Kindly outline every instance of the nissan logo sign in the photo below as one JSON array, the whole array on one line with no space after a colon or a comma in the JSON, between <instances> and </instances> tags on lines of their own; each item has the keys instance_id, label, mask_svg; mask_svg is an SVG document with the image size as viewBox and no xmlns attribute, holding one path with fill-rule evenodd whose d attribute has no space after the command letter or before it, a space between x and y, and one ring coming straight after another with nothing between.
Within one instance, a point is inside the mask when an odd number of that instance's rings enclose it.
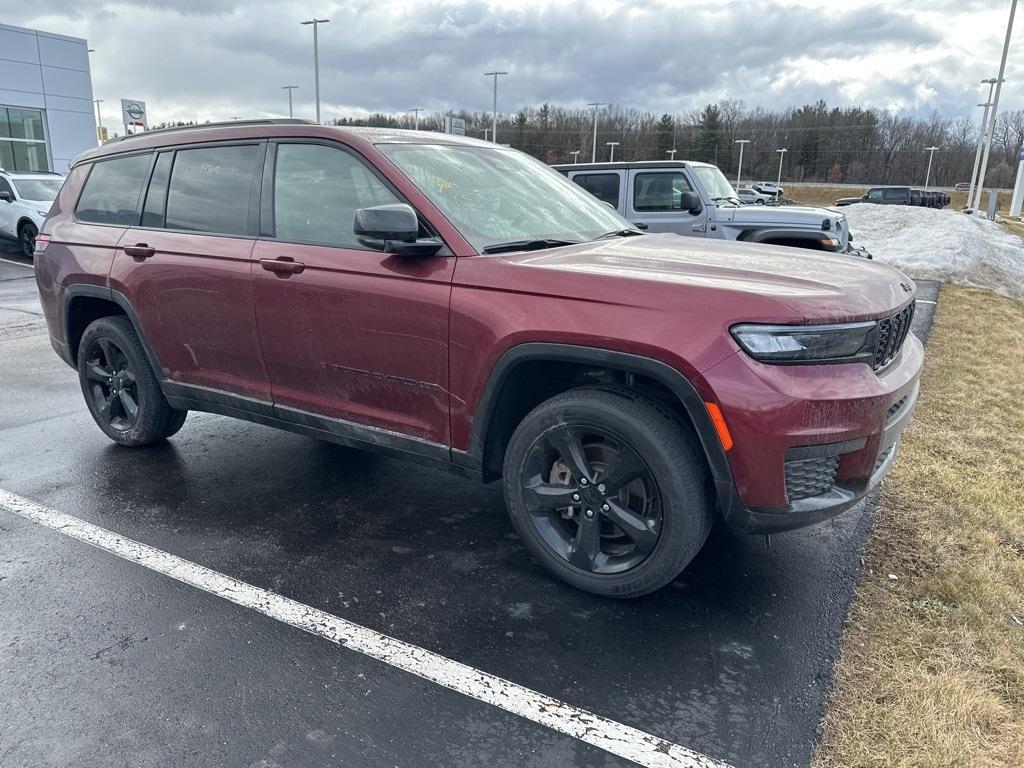
<instances>
[{"instance_id":1,"label":"nissan logo sign","mask_svg":"<svg viewBox=\"0 0 1024 768\"><path fill-rule=\"evenodd\" d=\"M126 111L129 117L135 120L139 120L144 117L145 111L141 104L136 103L132 103L127 106Z\"/></svg>"}]
</instances>

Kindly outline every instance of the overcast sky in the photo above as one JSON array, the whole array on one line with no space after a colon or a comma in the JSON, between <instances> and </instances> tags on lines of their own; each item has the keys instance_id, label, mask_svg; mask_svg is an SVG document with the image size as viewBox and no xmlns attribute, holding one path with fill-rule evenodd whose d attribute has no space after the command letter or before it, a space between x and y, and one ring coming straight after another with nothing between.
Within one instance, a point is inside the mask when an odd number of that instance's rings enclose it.
<instances>
[{"instance_id":1,"label":"overcast sky","mask_svg":"<svg viewBox=\"0 0 1024 768\"><path fill-rule=\"evenodd\" d=\"M313 116L312 31L298 23L312 14L332 20L320 28L322 118L372 111L398 112L408 108L490 110L492 85L483 73L494 68L510 71L499 86L499 110L508 111L545 102L577 106L594 100L677 114L723 98L743 99L748 105L777 109L822 99L833 105L858 104L926 116L936 109L950 117L973 113L982 93L978 80L997 74L1010 0L738 0L714 3L655 0L633 3L612 0L545 2L538 0L353 0L345 2L278 0L121 0L34 0L6 3L1 22L87 38L92 49L94 91L114 116L120 97L146 100L151 121L287 115L287 94L279 86L295 83L296 116ZM1024 14L1021 10L1001 105L1010 110L1024 107Z\"/></svg>"}]
</instances>

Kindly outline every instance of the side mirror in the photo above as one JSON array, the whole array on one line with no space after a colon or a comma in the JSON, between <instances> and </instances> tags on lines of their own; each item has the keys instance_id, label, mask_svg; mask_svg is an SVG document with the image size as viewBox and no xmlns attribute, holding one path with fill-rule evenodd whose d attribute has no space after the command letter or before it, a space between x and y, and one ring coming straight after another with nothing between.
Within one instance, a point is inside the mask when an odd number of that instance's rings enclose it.
<instances>
[{"instance_id":1,"label":"side mirror","mask_svg":"<svg viewBox=\"0 0 1024 768\"><path fill-rule=\"evenodd\" d=\"M368 247L399 255L433 256L444 246L437 238L417 239L419 231L419 223L416 213L412 207L406 204L387 204L357 209L354 216L353 231L360 243Z\"/></svg>"},{"instance_id":2,"label":"side mirror","mask_svg":"<svg viewBox=\"0 0 1024 768\"><path fill-rule=\"evenodd\" d=\"M700 213L703 207L701 199L698 193L693 191L688 191L681 194L680 202L681 208L694 215Z\"/></svg>"},{"instance_id":3,"label":"side mirror","mask_svg":"<svg viewBox=\"0 0 1024 768\"><path fill-rule=\"evenodd\" d=\"M5 190L0 192L0 200L10 203L14 200L10 191Z\"/></svg>"}]
</instances>

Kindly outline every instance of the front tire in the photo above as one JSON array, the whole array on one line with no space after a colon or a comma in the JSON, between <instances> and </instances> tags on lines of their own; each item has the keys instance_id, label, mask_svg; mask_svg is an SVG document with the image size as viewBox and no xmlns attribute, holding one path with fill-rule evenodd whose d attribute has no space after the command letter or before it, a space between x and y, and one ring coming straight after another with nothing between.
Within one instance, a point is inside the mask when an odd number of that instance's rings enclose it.
<instances>
[{"instance_id":1,"label":"front tire","mask_svg":"<svg viewBox=\"0 0 1024 768\"><path fill-rule=\"evenodd\" d=\"M114 316L98 319L88 326L81 339L78 351L78 367L81 387L90 412L100 429L115 442L128 447L145 446L167 438L176 433L184 423L188 411L173 409L164 396L135 329L127 316Z\"/></svg>"},{"instance_id":2,"label":"front tire","mask_svg":"<svg viewBox=\"0 0 1024 768\"><path fill-rule=\"evenodd\" d=\"M35 248L35 240L38 233L37 227L31 222L25 222L20 227L18 233L18 240L21 247L22 253L27 259L33 259Z\"/></svg>"},{"instance_id":3,"label":"front tire","mask_svg":"<svg viewBox=\"0 0 1024 768\"><path fill-rule=\"evenodd\" d=\"M503 479L506 503L513 525L533 555L554 575L582 590L602 596L625 598L651 593L673 580L698 553L708 534L712 520L705 464L672 411L632 391L588 387L572 390L545 401L523 418L512 437L505 455Z\"/></svg>"}]
</instances>

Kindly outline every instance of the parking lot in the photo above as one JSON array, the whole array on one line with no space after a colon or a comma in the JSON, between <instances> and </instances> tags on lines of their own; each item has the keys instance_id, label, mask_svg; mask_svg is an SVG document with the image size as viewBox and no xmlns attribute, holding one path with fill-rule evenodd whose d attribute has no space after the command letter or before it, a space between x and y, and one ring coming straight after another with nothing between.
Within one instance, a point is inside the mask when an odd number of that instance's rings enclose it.
<instances>
[{"instance_id":1,"label":"parking lot","mask_svg":"<svg viewBox=\"0 0 1024 768\"><path fill-rule=\"evenodd\" d=\"M31 271L8 247L0 259L0 490L381 634L372 642L404 641L480 671L481 686L501 685L493 676L653 736L667 766L710 764L666 749L665 741L735 766L806 766L810 760L870 517L864 505L826 524L764 540L719 529L679 580L652 596L626 602L596 598L555 581L533 563L508 522L498 484L483 486L436 471L218 416L194 413L171 441L145 450L115 447L95 426L83 403L76 376L50 349ZM12 513L0 504L0 722L0 765L151 766L163 765L608 766L633 764L604 748L516 713L516 704L496 706L461 693L459 686L410 674L410 663L385 662L221 597ZM922 281L915 331L924 337L931 322L938 286Z\"/></svg>"}]
</instances>

